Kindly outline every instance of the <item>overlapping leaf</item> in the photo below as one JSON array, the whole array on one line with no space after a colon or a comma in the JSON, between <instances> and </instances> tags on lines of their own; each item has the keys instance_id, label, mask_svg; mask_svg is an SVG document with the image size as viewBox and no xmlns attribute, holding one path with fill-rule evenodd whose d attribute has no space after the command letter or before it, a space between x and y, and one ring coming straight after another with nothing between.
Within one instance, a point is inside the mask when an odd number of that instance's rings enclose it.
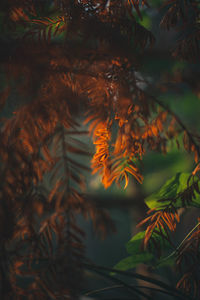
<instances>
[{"instance_id":1,"label":"overlapping leaf","mask_svg":"<svg viewBox=\"0 0 200 300\"><path fill-rule=\"evenodd\" d=\"M178 173L167 181L165 183L160 189L149 196L145 199L145 203L147 204L150 209L154 209L159 210L168 207L172 206L178 208L188 206L193 206L200 207L200 198L199 181L198 177L191 177L191 173Z\"/></svg>"},{"instance_id":2,"label":"overlapping leaf","mask_svg":"<svg viewBox=\"0 0 200 300\"><path fill-rule=\"evenodd\" d=\"M116 264L114 268L121 270L126 270L131 269L137 267L137 265L142 263L154 266L156 262L156 264L159 265L159 261L160 260L156 261L155 254L156 252L158 257L162 255L171 249L171 246L168 240L162 238L164 237L157 232L154 232L152 235L151 241L148 246L148 248L144 249L143 245L143 241L145 237L145 231L137 233L135 236L134 235L131 239L126 245L127 252L131 255L127 257L126 257ZM167 264L168 263L169 265L169 261L165 263ZM164 264L160 264L161 267ZM162 258L159 259L162 261Z\"/></svg>"}]
</instances>

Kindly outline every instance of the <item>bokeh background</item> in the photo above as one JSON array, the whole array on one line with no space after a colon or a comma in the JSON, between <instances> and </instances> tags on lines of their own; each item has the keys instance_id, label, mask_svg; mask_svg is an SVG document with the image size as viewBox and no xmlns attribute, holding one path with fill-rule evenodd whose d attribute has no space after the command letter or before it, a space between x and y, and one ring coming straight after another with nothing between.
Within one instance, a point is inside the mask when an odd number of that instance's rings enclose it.
<instances>
[{"instance_id":1,"label":"bokeh background","mask_svg":"<svg viewBox=\"0 0 200 300\"><path fill-rule=\"evenodd\" d=\"M86 221L80 216L78 221L81 227L86 233L86 257L92 262L98 265L109 267L113 267L122 259L127 256L125 245L130 239L134 235L140 230L136 226L145 216L147 208L144 202L145 197L155 191L168 179L178 172L191 172L195 166L193 156L186 153L182 144L180 134L180 148L178 148L176 142L172 140L167 143L167 155L154 152L147 153L141 166L142 172L144 176L144 181L142 185L135 182L134 178L130 180L129 184L126 190L115 185L105 190L98 174L86 174L87 180L87 196L97 203L100 207L107 209L116 227L116 233L109 234L103 239L95 233L92 224L90 220ZM143 8L142 13L143 19L138 21L149 30L153 32L156 37L156 43L154 47L146 50L140 63L142 67L139 76L151 83L148 87L144 84L143 89L146 89L174 111L192 132L199 133L200 127L200 110L199 106L200 96L199 71L199 65L185 62L177 59L171 56L171 50L173 50L174 41L178 38L178 32L171 30L168 32L161 29L159 25L165 10L158 10L157 7L161 6L163 1L157 0L151 0L151 8ZM189 211L182 211L183 218L173 237L175 244L178 244L194 224L199 212L196 208ZM173 268L165 267L160 269L153 275L146 265L140 265L135 271L139 273L154 276L175 286L177 276ZM111 285L108 279L87 272L87 283L85 287L85 293ZM11 94L4 109L1 114L1 117L11 117L13 112L22 104L16 95ZM119 299L126 299L128 292L119 290L103 291L90 296L94 299L111 299L117 295ZM88 144L92 153L94 148L89 137L84 137L83 141ZM0 73L0 82L2 89L5 84L5 73ZM1 38L9 41L9 34L2 31ZM86 157L85 163L90 166L90 159ZM155 300L160 299L161 295L155 295ZM87 126L83 126L83 130L87 130ZM162 300L166 297L162 295Z\"/></svg>"}]
</instances>

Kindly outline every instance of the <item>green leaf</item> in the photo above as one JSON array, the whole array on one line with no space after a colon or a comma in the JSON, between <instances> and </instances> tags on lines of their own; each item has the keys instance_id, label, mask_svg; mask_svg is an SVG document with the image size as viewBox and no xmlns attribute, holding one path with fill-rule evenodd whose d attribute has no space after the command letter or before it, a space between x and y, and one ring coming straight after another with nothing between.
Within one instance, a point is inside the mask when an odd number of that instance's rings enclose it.
<instances>
[{"instance_id":1,"label":"green leaf","mask_svg":"<svg viewBox=\"0 0 200 300\"><path fill-rule=\"evenodd\" d=\"M167 257L161 257L159 261L158 260L154 267L157 268L168 266L172 266L175 265L175 260L176 262L175 255L171 255Z\"/></svg>"},{"instance_id":2,"label":"green leaf","mask_svg":"<svg viewBox=\"0 0 200 300\"><path fill-rule=\"evenodd\" d=\"M137 233L135 236L134 235L131 239L126 245L126 249L129 254L137 254L141 253L142 249L141 248L142 242L144 238L145 234L145 231Z\"/></svg>"},{"instance_id":3,"label":"green leaf","mask_svg":"<svg viewBox=\"0 0 200 300\"><path fill-rule=\"evenodd\" d=\"M114 268L120 270L124 271L130 269L135 268L138 264L143 263L147 263L153 260L154 257L153 254L144 252L144 253L132 255L133 256L129 256L123 259L118 263L114 266Z\"/></svg>"},{"instance_id":4,"label":"green leaf","mask_svg":"<svg viewBox=\"0 0 200 300\"><path fill-rule=\"evenodd\" d=\"M143 263L145 264L161 266L163 265L159 264L160 260L162 260L163 259L158 260L158 262L155 261L155 253L156 249L155 245L157 245L157 249L158 251L158 247L162 253L164 249L168 251L171 247L168 241L164 239L163 239L161 235L155 232L153 233L152 237L154 240L154 244L150 239L150 245L149 250L147 249L143 250L141 246L145 235L145 231L137 233L135 236L134 235L131 239L126 245L127 252L132 255L123 259L113 267L119 270L126 270L134 268L139 264ZM164 236L164 231L163 234ZM167 265L167 260L166 263Z\"/></svg>"},{"instance_id":5,"label":"green leaf","mask_svg":"<svg viewBox=\"0 0 200 300\"><path fill-rule=\"evenodd\" d=\"M160 189L149 196L145 199L145 202L150 209L161 209L167 206L171 201L172 200L176 198L178 194L182 192L189 187L187 186L188 180L191 175L190 173L177 173L177 174L167 181ZM200 207L200 195L196 192L195 191L195 196L191 204L191 206ZM177 198L176 202L172 204L177 208L183 207L182 203L181 198ZM162 202L159 201L162 200Z\"/></svg>"}]
</instances>

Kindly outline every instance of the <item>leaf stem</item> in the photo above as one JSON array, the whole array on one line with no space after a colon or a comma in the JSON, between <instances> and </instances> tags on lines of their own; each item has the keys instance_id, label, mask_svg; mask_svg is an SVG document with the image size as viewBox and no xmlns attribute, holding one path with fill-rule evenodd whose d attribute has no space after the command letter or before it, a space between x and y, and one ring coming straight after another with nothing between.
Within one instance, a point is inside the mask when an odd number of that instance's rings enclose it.
<instances>
[{"instance_id":1,"label":"leaf stem","mask_svg":"<svg viewBox=\"0 0 200 300\"><path fill-rule=\"evenodd\" d=\"M176 248L173 252L166 257L161 260L156 266L160 265L162 263L175 255L184 243L188 238L196 229L200 224L200 222L198 222L190 231L181 242Z\"/></svg>"},{"instance_id":2,"label":"leaf stem","mask_svg":"<svg viewBox=\"0 0 200 300\"><path fill-rule=\"evenodd\" d=\"M200 147L199 147L194 139L194 137L192 133L188 130L186 126L182 121L177 115L177 114L172 111L167 105L163 103L159 100L156 98L152 96L149 96L150 98L160 106L164 108L170 115L172 115L181 128L186 132L188 136L195 148L197 152L199 157L200 157Z\"/></svg>"}]
</instances>

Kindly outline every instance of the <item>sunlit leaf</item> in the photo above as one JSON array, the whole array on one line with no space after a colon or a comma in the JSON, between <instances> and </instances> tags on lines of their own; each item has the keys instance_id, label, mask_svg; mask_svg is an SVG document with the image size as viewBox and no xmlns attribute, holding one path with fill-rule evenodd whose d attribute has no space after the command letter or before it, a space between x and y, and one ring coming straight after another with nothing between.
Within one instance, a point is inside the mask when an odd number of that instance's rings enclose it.
<instances>
[{"instance_id":1,"label":"sunlit leaf","mask_svg":"<svg viewBox=\"0 0 200 300\"><path fill-rule=\"evenodd\" d=\"M195 206L200 207L200 194L195 191L191 191L194 192L194 197L192 197L192 201L187 201L189 196L190 188L190 187L193 187L193 183L195 189L195 185L192 180L189 180L192 174L188 173L177 173L177 174L167 181L160 189L149 196L145 199L145 202L151 210L152 209L154 208L158 210L165 207L171 203L177 208L185 206L183 204L183 198L185 195L186 199L186 206ZM196 177L192 179L197 182L197 178ZM188 180L189 182L189 186L188 184Z\"/></svg>"}]
</instances>

